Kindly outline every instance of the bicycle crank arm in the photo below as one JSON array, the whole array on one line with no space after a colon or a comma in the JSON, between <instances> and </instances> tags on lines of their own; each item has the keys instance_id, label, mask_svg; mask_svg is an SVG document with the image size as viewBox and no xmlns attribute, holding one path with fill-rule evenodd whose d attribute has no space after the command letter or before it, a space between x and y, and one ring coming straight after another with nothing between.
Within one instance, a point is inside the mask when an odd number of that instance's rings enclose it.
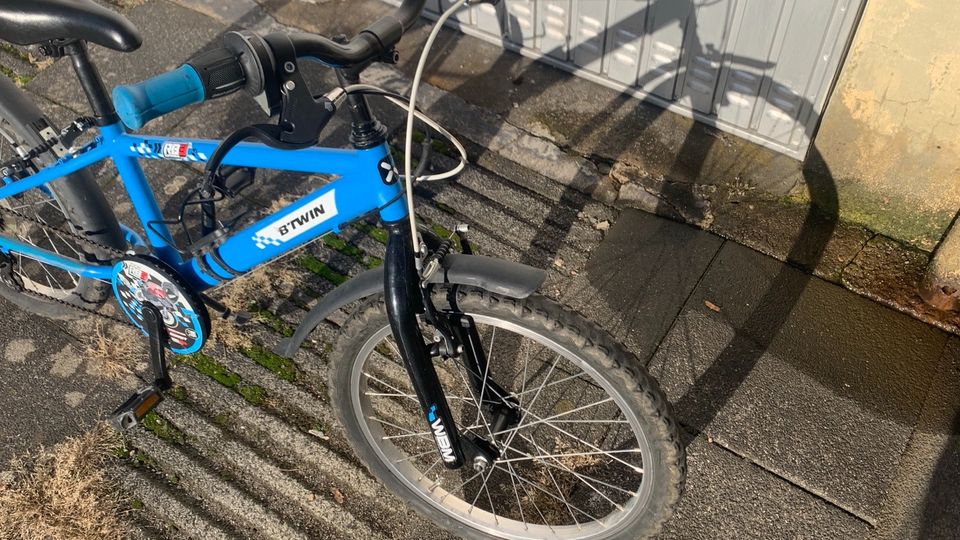
<instances>
[{"instance_id":1,"label":"bicycle crank arm","mask_svg":"<svg viewBox=\"0 0 960 540\"><path fill-rule=\"evenodd\" d=\"M154 379L153 383L139 390L113 412L109 418L113 427L119 431L123 431L140 423L146 415L163 401L163 392L170 389L172 385L168 372L165 355L167 335L160 311L153 304L147 303L142 308L144 328L148 337L150 353L150 363Z\"/></svg>"},{"instance_id":2,"label":"bicycle crank arm","mask_svg":"<svg viewBox=\"0 0 960 540\"><path fill-rule=\"evenodd\" d=\"M423 312L422 298L419 288L420 277L415 267L412 243L406 221L384 224L389 233L384 269L385 300L389 321L401 355L443 463L448 469L458 469L464 465L464 454L459 434L420 329L417 315Z\"/></svg>"}]
</instances>

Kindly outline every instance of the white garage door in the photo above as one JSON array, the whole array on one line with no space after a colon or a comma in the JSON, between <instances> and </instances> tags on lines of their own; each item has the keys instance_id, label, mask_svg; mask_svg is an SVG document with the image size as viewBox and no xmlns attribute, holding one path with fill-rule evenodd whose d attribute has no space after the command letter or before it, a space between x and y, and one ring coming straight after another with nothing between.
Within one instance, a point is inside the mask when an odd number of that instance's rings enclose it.
<instances>
[{"instance_id":1,"label":"white garage door","mask_svg":"<svg viewBox=\"0 0 960 540\"><path fill-rule=\"evenodd\" d=\"M802 160L805 155L861 9L862 0L503 0L495 7L486 3L463 9L451 24L464 32L539 59L593 81L628 93ZM428 10L434 14L451 3L447 0L428 0Z\"/></svg>"}]
</instances>

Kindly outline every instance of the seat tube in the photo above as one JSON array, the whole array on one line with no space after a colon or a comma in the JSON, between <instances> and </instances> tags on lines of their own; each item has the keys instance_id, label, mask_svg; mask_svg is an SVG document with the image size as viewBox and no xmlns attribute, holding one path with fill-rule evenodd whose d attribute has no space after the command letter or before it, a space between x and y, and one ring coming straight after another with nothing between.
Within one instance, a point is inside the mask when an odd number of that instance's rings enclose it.
<instances>
[{"instance_id":1,"label":"seat tube","mask_svg":"<svg viewBox=\"0 0 960 540\"><path fill-rule=\"evenodd\" d=\"M172 237L166 224L161 210L152 192L150 185L139 163L135 158L124 155L114 155L113 160L123 184L137 215L146 234L147 240L157 255L166 262L175 267L180 266L183 262L177 249L171 245Z\"/></svg>"},{"instance_id":2,"label":"seat tube","mask_svg":"<svg viewBox=\"0 0 960 540\"><path fill-rule=\"evenodd\" d=\"M71 57L73 66L92 109L98 125L103 126L111 125L119 122L119 118L98 70L91 60L84 42L80 41L75 41L64 46L64 52Z\"/></svg>"}]
</instances>

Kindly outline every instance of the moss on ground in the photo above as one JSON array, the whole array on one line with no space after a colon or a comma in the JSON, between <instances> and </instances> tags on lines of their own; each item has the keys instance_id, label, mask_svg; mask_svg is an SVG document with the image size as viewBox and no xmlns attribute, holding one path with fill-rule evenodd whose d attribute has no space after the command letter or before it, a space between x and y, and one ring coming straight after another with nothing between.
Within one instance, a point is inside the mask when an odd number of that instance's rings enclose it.
<instances>
[{"instance_id":1,"label":"moss on ground","mask_svg":"<svg viewBox=\"0 0 960 540\"><path fill-rule=\"evenodd\" d=\"M388 232L384 229L362 221L354 224L354 227L368 236L381 243L386 245L388 238Z\"/></svg>"},{"instance_id":2,"label":"moss on ground","mask_svg":"<svg viewBox=\"0 0 960 540\"><path fill-rule=\"evenodd\" d=\"M858 179L836 180L838 218L842 221L859 225L872 231L928 252L935 247L954 216L954 210L938 210L920 200L910 200L900 197L878 194L868 189ZM778 201L785 204L807 206L812 202L805 189L801 188Z\"/></svg>"},{"instance_id":3,"label":"moss on ground","mask_svg":"<svg viewBox=\"0 0 960 540\"><path fill-rule=\"evenodd\" d=\"M376 257L368 255L356 246L350 244L340 237L332 234L328 234L322 238L325 245L346 256L351 258L368 268L373 268L382 264L382 260Z\"/></svg>"},{"instance_id":4,"label":"moss on ground","mask_svg":"<svg viewBox=\"0 0 960 540\"><path fill-rule=\"evenodd\" d=\"M188 396L187 391L183 386L179 385L175 385L165 393L169 396L176 400L181 402L186 400Z\"/></svg>"},{"instance_id":5,"label":"moss on ground","mask_svg":"<svg viewBox=\"0 0 960 540\"><path fill-rule=\"evenodd\" d=\"M210 377L219 383L229 388L234 388L241 382L241 377L224 366L206 354L200 353L195 353L182 357L182 362L190 365L199 372L204 374Z\"/></svg>"},{"instance_id":6,"label":"moss on ground","mask_svg":"<svg viewBox=\"0 0 960 540\"><path fill-rule=\"evenodd\" d=\"M250 304L249 309L263 322L269 326L278 333L285 337L289 337L293 335L294 329L276 314L254 302Z\"/></svg>"},{"instance_id":7,"label":"moss on ground","mask_svg":"<svg viewBox=\"0 0 960 540\"><path fill-rule=\"evenodd\" d=\"M242 353L255 362L273 373L278 377L284 380L292 382L297 380L300 376L300 372L294 363L290 360L275 354L267 349L259 346L243 349Z\"/></svg>"},{"instance_id":8,"label":"moss on ground","mask_svg":"<svg viewBox=\"0 0 960 540\"><path fill-rule=\"evenodd\" d=\"M305 254L297 258L297 264L306 269L318 275L335 285L339 285L347 281L348 277L333 270L325 263L311 255Z\"/></svg>"},{"instance_id":9,"label":"moss on ground","mask_svg":"<svg viewBox=\"0 0 960 540\"><path fill-rule=\"evenodd\" d=\"M144 428L163 440L183 445L186 441L186 437L180 430L175 427L167 420L163 418L154 411L150 411L143 419L142 423Z\"/></svg>"},{"instance_id":10,"label":"moss on ground","mask_svg":"<svg viewBox=\"0 0 960 540\"><path fill-rule=\"evenodd\" d=\"M260 406L264 404L267 398L267 392L265 388L255 385L241 385L238 390L239 394L248 402L256 406Z\"/></svg>"},{"instance_id":11,"label":"moss on ground","mask_svg":"<svg viewBox=\"0 0 960 540\"><path fill-rule=\"evenodd\" d=\"M323 237L323 241L325 245L345 255L361 262L363 261L364 254L362 250L348 243L342 238L333 234L328 234Z\"/></svg>"}]
</instances>

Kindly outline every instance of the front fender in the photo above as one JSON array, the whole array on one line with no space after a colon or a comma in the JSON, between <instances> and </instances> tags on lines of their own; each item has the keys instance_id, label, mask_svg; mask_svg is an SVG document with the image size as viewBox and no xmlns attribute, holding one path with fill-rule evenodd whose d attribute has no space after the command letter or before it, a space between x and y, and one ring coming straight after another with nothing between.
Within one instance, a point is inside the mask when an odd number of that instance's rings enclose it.
<instances>
[{"instance_id":1,"label":"front fender","mask_svg":"<svg viewBox=\"0 0 960 540\"><path fill-rule=\"evenodd\" d=\"M478 255L450 254L444 258L441 267L430 279L430 283L467 285L512 298L526 298L538 289L545 279L545 271L519 263ZM323 297L319 303L306 316L292 336L284 339L274 348L274 353L287 358L292 358L308 335L324 320L342 306L367 297L382 293L384 286L384 274L382 266L364 272L344 283Z\"/></svg>"}]
</instances>

